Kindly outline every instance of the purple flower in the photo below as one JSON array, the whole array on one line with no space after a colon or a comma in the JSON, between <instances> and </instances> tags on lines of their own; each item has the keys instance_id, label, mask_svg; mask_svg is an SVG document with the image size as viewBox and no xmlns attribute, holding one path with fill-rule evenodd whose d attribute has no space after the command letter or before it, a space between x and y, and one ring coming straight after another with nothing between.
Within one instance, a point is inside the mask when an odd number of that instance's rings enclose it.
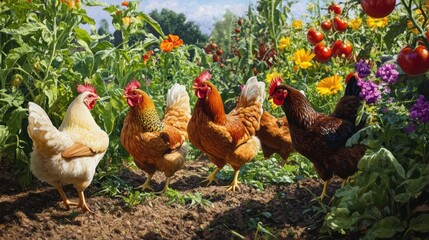
<instances>
[{"instance_id":1,"label":"purple flower","mask_svg":"<svg viewBox=\"0 0 429 240\"><path fill-rule=\"evenodd\" d=\"M396 82L398 78L399 73L396 69L396 65L388 63L387 63L377 69L376 76L377 78L381 78L384 81L390 84L392 84Z\"/></svg>"},{"instance_id":2,"label":"purple flower","mask_svg":"<svg viewBox=\"0 0 429 240\"><path fill-rule=\"evenodd\" d=\"M414 120L417 120L423 123L425 123L429 122L429 101L422 95L421 94L413 106L411 107L410 112L410 118Z\"/></svg>"},{"instance_id":3,"label":"purple flower","mask_svg":"<svg viewBox=\"0 0 429 240\"><path fill-rule=\"evenodd\" d=\"M404 129L405 133L409 134L410 133L414 132L416 129L416 125L413 123L411 122L410 121Z\"/></svg>"},{"instance_id":4,"label":"purple flower","mask_svg":"<svg viewBox=\"0 0 429 240\"><path fill-rule=\"evenodd\" d=\"M368 104L371 104L377 102L381 97L381 93L379 89L378 90L378 85L371 81L365 81L359 77L357 85L361 88L360 97L365 100Z\"/></svg>"},{"instance_id":5,"label":"purple flower","mask_svg":"<svg viewBox=\"0 0 429 240\"><path fill-rule=\"evenodd\" d=\"M370 74L370 68L368 64L368 63L363 60L360 60L359 62L354 65L355 69L359 77L360 78L364 78Z\"/></svg>"}]
</instances>

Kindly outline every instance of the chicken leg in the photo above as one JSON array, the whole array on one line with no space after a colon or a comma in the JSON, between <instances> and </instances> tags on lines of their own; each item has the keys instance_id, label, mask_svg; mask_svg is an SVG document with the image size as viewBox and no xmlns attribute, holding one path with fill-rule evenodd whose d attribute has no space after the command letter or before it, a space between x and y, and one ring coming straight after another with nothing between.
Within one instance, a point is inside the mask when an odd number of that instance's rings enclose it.
<instances>
[{"instance_id":1,"label":"chicken leg","mask_svg":"<svg viewBox=\"0 0 429 240\"><path fill-rule=\"evenodd\" d=\"M148 174L148 176L145 182L143 182L145 183L135 188L138 189L144 190L148 189L152 191L154 191L154 189L150 186L150 182L154 174Z\"/></svg>"},{"instance_id":2,"label":"chicken leg","mask_svg":"<svg viewBox=\"0 0 429 240\"><path fill-rule=\"evenodd\" d=\"M327 193L327 189L329 184L329 180L325 180L327 181L324 181L324 184L322 192L320 196L319 197L320 201L324 201L323 200L325 196L327 197L329 196L325 193Z\"/></svg>"},{"instance_id":3,"label":"chicken leg","mask_svg":"<svg viewBox=\"0 0 429 240\"><path fill-rule=\"evenodd\" d=\"M231 183L229 187L226 191L228 191L233 190L231 191L235 192L237 187L237 190L240 190L240 187L237 185L241 182L238 181L239 170L235 170L234 175L233 181Z\"/></svg>"},{"instance_id":4,"label":"chicken leg","mask_svg":"<svg viewBox=\"0 0 429 240\"><path fill-rule=\"evenodd\" d=\"M80 207L81 208L83 212L87 212L87 211L91 213L94 213L87 205L85 200L84 193L83 191L79 191L78 189L79 202L78 207Z\"/></svg>"},{"instance_id":5,"label":"chicken leg","mask_svg":"<svg viewBox=\"0 0 429 240\"><path fill-rule=\"evenodd\" d=\"M63 189L61 185L59 186L55 186L55 187L59 193L67 210L70 210L70 205L73 206L77 206L78 204L74 202L68 200L67 196L65 194Z\"/></svg>"},{"instance_id":6,"label":"chicken leg","mask_svg":"<svg viewBox=\"0 0 429 240\"><path fill-rule=\"evenodd\" d=\"M168 188L169 190L170 178L171 177L168 177L167 176L166 181L164 188L158 193L164 193Z\"/></svg>"},{"instance_id":7,"label":"chicken leg","mask_svg":"<svg viewBox=\"0 0 429 240\"><path fill-rule=\"evenodd\" d=\"M216 177L217 173L222 169L218 167L207 177L207 178L200 182L202 183L207 181L208 182L206 186L208 186L214 181L215 181L217 185L218 183L216 179Z\"/></svg>"}]
</instances>

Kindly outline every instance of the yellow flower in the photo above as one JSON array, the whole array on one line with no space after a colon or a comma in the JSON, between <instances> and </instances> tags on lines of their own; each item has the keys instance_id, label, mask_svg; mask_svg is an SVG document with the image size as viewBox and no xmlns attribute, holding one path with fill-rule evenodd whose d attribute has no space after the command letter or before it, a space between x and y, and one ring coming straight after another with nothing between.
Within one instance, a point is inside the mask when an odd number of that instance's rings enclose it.
<instances>
[{"instance_id":1,"label":"yellow flower","mask_svg":"<svg viewBox=\"0 0 429 240\"><path fill-rule=\"evenodd\" d=\"M358 28L360 27L362 23L362 19L360 18L356 18L349 21L349 26L354 30L360 29Z\"/></svg>"},{"instance_id":2,"label":"yellow flower","mask_svg":"<svg viewBox=\"0 0 429 240\"><path fill-rule=\"evenodd\" d=\"M282 77L283 76L276 71L275 71L271 73L268 73L266 76L266 81L269 85L273 79L278 77Z\"/></svg>"},{"instance_id":3,"label":"yellow flower","mask_svg":"<svg viewBox=\"0 0 429 240\"><path fill-rule=\"evenodd\" d=\"M269 102L272 108L273 109L279 108L278 107L278 105L273 102L273 99L270 99Z\"/></svg>"},{"instance_id":4,"label":"yellow flower","mask_svg":"<svg viewBox=\"0 0 429 240\"><path fill-rule=\"evenodd\" d=\"M388 19L387 17L381 18L376 18L368 17L368 19L366 21L367 26L370 28L374 29L379 28L383 28L387 26L388 24Z\"/></svg>"},{"instance_id":5,"label":"yellow flower","mask_svg":"<svg viewBox=\"0 0 429 240\"><path fill-rule=\"evenodd\" d=\"M407 21L407 26L410 31L414 34L418 34L419 32L417 28L415 27L414 26L413 22L410 20Z\"/></svg>"},{"instance_id":6,"label":"yellow flower","mask_svg":"<svg viewBox=\"0 0 429 240\"><path fill-rule=\"evenodd\" d=\"M278 47L281 50L285 49L286 47L290 46L291 39L288 37L282 37L280 40Z\"/></svg>"},{"instance_id":7,"label":"yellow flower","mask_svg":"<svg viewBox=\"0 0 429 240\"><path fill-rule=\"evenodd\" d=\"M324 96L337 94L338 92L339 91L343 89L342 82L342 78L341 76L333 75L335 76L328 77L321 80L317 85L317 90L320 95Z\"/></svg>"},{"instance_id":8,"label":"yellow flower","mask_svg":"<svg viewBox=\"0 0 429 240\"><path fill-rule=\"evenodd\" d=\"M293 20L292 23L292 27L297 30L301 30L302 28L302 24L303 26L302 20Z\"/></svg>"},{"instance_id":9,"label":"yellow flower","mask_svg":"<svg viewBox=\"0 0 429 240\"><path fill-rule=\"evenodd\" d=\"M171 52L174 48L181 47L179 46L183 45L183 40L181 39L176 35L169 34L167 39L163 40L163 41L160 45L161 50L165 51L166 52Z\"/></svg>"},{"instance_id":10,"label":"yellow flower","mask_svg":"<svg viewBox=\"0 0 429 240\"><path fill-rule=\"evenodd\" d=\"M123 18L122 17L122 21L124 25L124 26L128 27L131 23L132 21L131 17L127 16Z\"/></svg>"},{"instance_id":11,"label":"yellow flower","mask_svg":"<svg viewBox=\"0 0 429 240\"><path fill-rule=\"evenodd\" d=\"M311 62L311 61L314 57L316 55L309 50L301 49L294 52L293 57L294 62L296 66L295 66L294 70L305 69L312 66L313 65Z\"/></svg>"}]
</instances>

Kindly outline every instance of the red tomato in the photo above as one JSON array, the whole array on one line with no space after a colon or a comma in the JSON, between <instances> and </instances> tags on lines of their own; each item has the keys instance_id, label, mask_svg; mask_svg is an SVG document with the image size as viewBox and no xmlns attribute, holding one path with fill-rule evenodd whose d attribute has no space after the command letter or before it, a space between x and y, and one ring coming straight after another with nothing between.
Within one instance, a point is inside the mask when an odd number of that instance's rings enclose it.
<instances>
[{"instance_id":1,"label":"red tomato","mask_svg":"<svg viewBox=\"0 0 429 240\"><path fill-rule=\"evenodd\" d=\"M412 76L417 76L426 73L429 69L429 52L425 46L420 45L414 49L409 46L402 48L397 57L397 63L406 74Z\"/></svg>"},{"instance_id":2,"label":"red tomato","mask_svg":"<svg viewBox=\"0 0 429 240\"><path fill-rule=\"evenodd\" d=\"M336 14L340 15L342 11L341 6L338 4L332 3L332 4L328 6L328 12L334 12Z\"/></svg>"},{"instance_id":3,"label":"red tomato","mask_svg":"<svg viewBox=\"0 0 429 240\"><path fill-rule=\"evenodd\" d=\"M222 49L218 49L216 52L217 55L221 56L223 53Z\"/></svg>"},{"instance_id":4,"label":"red tomato","mask_svg":"<svg viewBox=\"0 0 429 240\"><path fill-rule=\"evenodd\" d=\"M241 29L240 28L236 28L235 31L236 33L240 33L241 31Z\"/></svg>"},{"instance_id":5,"label":"red tomato","mask_svg":"<svg viewBox=\"0 0 429 240\"><path fill-rule=\"evenodd\" d=\"M220 61L220 57L217 55L215 53L212 57L213 62L219 62Z\"/></svg>"},{"instance_id":6,"label":"red tomato","mask_svg":"<svg viewBox=\"0 0 429 240\"><path fill-rule=\"evenodd\" d=\"M321 32L317 31L313 28L310 28L307 33L307 38L308 42L312 45L315 45L320 42L324 39L324 34Z\"/></svg>"},{"instance_id":7,"label":"red tomato","mask_svg":"<svg viewBox=\"0 0 429 240\"><path fill-rule=\"evenodd\" d=\"M330 20L326 20L322 22L321 25L322 29L326 31L330 30L332 25L332 22Z\"/></svg>"},{"instance_id":8,"label":"red tomato","mask_svg":"<svg viewBox=\"0 0 429 240\"><path fill-rule=\"evenodd\" d=\"M343 42L340 40L336 40L333 45L332 48L332 57L336 57L338 56L342 57L344 55L345 58L347 58L351 55L353 48L352 44L349 42Z\"/></svg>"},{"instance_id":9,"label":"red tomato","mask_svg":"<svg viewBox=\"0 0 429 240\"><path fill-rule=\"evenodd\" d=\"M343 20L340 18L336 16L335 18L334 16L333 22L334 30L341 32L345 31L347 29L348 25L347 21Z\"/></svg>"},{"instance_id":10,"label":"red tomato","mask_svg":"<svg viewBox=\"0 0 429 240\"><path fill-rule=\"evenodd\" d=\"M369 16L375 18L380 18L388 16L393 10L395 6L396 2L396 0L361 0L361 5L363 9L364 12Z\"/></svg>"},{"instance_id":11,"label":"red tomato","mask_svg":"<svg viewBox=\"0 0 429 240\"><path fill-rule=\"evenodd\" d=\"M326 62L329 60L332 54L332 52L331 48L327 47L324 43L318 43L314 48L313 50L315 55L315 59L319 62L321 63Z\"/></svg>"},{"instance_id":12,"label":"red tomato","mask_svg":"<svg viewBox=\"0 0 429 240\"><path fill-rule=\"evenodd\" d=\"M120 4L123 6L128 7L129 5L128 1L124 1Z\"/></svg>"}]
</instances>

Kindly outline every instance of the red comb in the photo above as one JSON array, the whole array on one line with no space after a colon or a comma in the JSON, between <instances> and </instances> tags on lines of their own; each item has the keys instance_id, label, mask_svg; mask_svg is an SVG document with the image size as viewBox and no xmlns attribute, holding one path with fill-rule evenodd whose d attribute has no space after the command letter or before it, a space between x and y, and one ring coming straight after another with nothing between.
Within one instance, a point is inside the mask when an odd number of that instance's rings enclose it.
<instances>
[{"instance_id":1,"label":"red comb","mask_svg":"<svg viewBox=\"0 0 429 240\"><path fill-rule=\"evenodd\" d=\"M82 93L87 91L91 92L95 94L97 94L97 92L94 86L86 82L85 81L84 85L80 84L77 87L77 91L78 93Z\"/></svg>"},{"instance_id":2,"label":"red comb","mask_svg":"<svg viewBox=\"0 0 429 240\"><path fill-rule=\"evenodd\" d=\"M141 87L141 85L139 81L137 80L133 80L129 82L125 89L125 94L128 94L131 90L136 89Z\"/></svg>"},{"instance_id":3,"label":"red comb","mask_svg":"<svg viewBox=\"0 0 429 240\"><path fill-rule=\"evenodd\" d=\"M212 76L208 70L206 70L202 72L201 73L194 81L194 84L199 83L203 82L201 81L206 81L210 80Z\"/></svg>"},{"instance_id":4,"label":"red comb","mask_svg":"<svg viewBox=\"0 0 429 240\"><path fill-rule=\"evenodd\" d=\"M278 77L276 77L271 81L269 89L269 94L271 95L273 94L276 87L281 84L283 80L282 78L277 76Z\"/></svg>"}]
</instances>

